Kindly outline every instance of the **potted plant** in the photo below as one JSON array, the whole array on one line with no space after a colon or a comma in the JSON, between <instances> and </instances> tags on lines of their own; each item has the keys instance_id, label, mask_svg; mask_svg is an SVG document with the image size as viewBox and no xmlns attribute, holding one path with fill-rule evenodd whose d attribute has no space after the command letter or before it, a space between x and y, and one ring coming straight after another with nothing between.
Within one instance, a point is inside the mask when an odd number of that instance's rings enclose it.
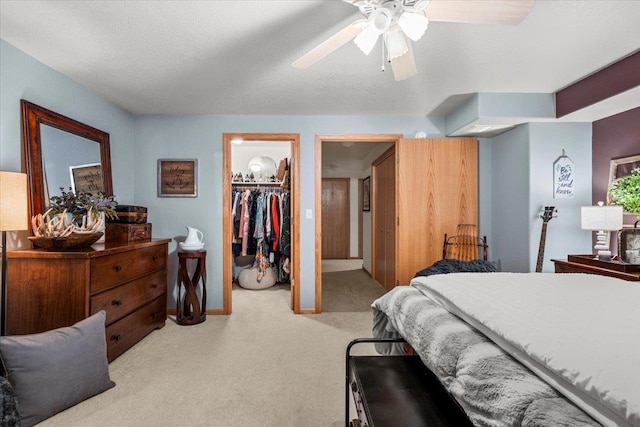
<instances>
[{"instance_id":1,"label":"potted plant","mask_svg":"<svg viewBox=\"0 0 640 427\"><path fill-rule=\"evenodd\" d=\"M638 220L635 224L636 226L640 220L640 168L634 168L629 175L616 180L609 186L609 192L610 204L615 205L622 206L626 213L635 214Z\"/></svg>"},{"instance_id":2,"label":"potted plant","mask_svg":"<svg viewBox=\"0 0 640 427\"><path fill-rule=\"evenodd\" d=\"M92 193L79 191L75 194L70 187L68 192L60 186L61 195L50 197L50 215L62 214L65 210L76 218L80 218L86 214L90 214L96 217L101 216L101 214L110 219L117 219L117 215L115 209L117 202L114 196L106 196L103 192Z\"/></svg>"}]
</instances>

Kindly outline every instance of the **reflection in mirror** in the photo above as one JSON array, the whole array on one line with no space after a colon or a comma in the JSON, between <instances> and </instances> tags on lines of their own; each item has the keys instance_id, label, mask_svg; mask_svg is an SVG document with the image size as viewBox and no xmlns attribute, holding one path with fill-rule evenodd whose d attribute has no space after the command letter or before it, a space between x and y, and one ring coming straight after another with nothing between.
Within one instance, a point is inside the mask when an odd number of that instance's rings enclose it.
<instances>
[{"instance_id":1,"label":"reflection in mirror","mask_svg":"<svg viewBox=\"0 0 640 427\"><path fill-rule=\"evenodd\" d=\"M101 191L108 196L113 195L111 173L109 134L24 100L21 99L23 147L26 171L28 177L30 190L30 216L45 212L51 196L60 195L60 187L68 190L94 192Z\"/></svg>"},{"instance_id":2,"label":"reflection in mirror","mask_svg":"<svg viewBox=\"0 0 640 427\"><path fill-rule=\"evenodd\" d=\"M45 202L53 195L58 195L62 187L66 192L70 188L75 193L82 191L95 193L103 190L100 162L100 145L77 135L54 128L45 124L41 124L40 128L42 155L44 172L43 187Z\"/></svg>"}]
</instances>

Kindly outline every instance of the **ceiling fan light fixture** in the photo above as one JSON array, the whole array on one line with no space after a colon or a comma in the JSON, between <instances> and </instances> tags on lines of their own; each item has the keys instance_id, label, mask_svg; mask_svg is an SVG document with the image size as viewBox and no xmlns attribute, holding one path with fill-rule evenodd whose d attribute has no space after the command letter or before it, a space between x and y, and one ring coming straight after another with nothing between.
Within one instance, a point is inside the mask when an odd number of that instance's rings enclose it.
<instances>
[{"instance_id":1,"label":"ceiling fan light fixture","mask_svg":"<svg viewBox=\"0 0 640 427\"><path fill-rule=\"evenodd\" d=\"M354 41L355 43L365 55L369 55L375 45L380 34L380 32L370 25L368 25L355 37Z\"/></svg>"},{"instance_id":2,"label":"ceiling fan light fixture","mask_svg":"<svg viewBox=\"0 0 640 427\"><path fill-rule=\"evenodd\" d=\"M384 39L388 53L388 59L391 60L402 56L407 53L409 48L407 44L407 41L400 29L396 27L388 31L384 35Z\"/></svg>"},{"instance_id":3,"label":"ceiling fan light fixture","mask_svg":"<svg viewBox=\"0 0 640 427\"><path fill-rule=\"evenodd\" d=\"M373 12L369 18L369 25L373 26L379 33L382 33L388 29L391 25L393 17L393 12L388 9L384 8L380 8Z\"/></svg>"},{"instance_id":4,"label":"ceiling fan light fixture","mask_svg":"<svg viewBox=\"0 0 640 427\"><path fill-rule=\"evenodd\" d=\"M418 41L423 36L427 29L429 22L428 18L423 14L404 11L398 19L398 25L409 38L414 41Z\"/></svg>"},{"instance_id":5,"label":"ceiling fan light fixture","mask_svg":"<svg viewBox=\"0 0 640 427\"><path fill-rule=\"evenodd\" d=\"M387 9L381 8L375 10L369 17L367 21L367 25L354 40L355 44L367 55L371 52L376 43L379 36L390 28L393 18L393 13Z\"/></svg>"}]
</instances>

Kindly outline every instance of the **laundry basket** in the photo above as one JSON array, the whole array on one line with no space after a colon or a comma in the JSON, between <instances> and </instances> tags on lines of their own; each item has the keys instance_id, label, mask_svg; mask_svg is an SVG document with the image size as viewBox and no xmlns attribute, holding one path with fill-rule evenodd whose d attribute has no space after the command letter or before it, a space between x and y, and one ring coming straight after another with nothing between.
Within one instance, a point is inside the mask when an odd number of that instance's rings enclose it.
<instances>
[{"instance_id":1,"label":"laundry basket","mask_svg":"<svg viewBox=\"0 0 640 427\"><path fill-rule=\"evenodd\" d=\"M242 288L255 290L264 289L274 286L276 282L276 274L272 268L268 268L262 278L258 282L258 267L254 268L245 268L238 274L238 283Z\"/></svg>"}]
</instances>

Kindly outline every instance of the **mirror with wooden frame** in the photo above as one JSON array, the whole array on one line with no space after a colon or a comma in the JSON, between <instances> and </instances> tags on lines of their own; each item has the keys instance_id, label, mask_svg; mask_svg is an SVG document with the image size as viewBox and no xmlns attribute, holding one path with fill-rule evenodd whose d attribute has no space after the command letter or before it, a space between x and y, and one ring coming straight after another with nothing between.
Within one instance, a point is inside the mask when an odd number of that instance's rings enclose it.
<instances>
[{"instance_id":1,"label":"mirror with wooden frame","mask_svg":"<svg viewBox=\"0 0 640 427\"><path fill-rule=\"evenodd\" d=\"M100 191L107 195L113 195L110 153L109 134L25 100L21 100L23 150L25 170L28 176L29 190L30 216L46 211L51 196L60 195L60 187L67 191L70 187L74 192L83 191L96 193Z\"/></svg>"}]
</instances>

